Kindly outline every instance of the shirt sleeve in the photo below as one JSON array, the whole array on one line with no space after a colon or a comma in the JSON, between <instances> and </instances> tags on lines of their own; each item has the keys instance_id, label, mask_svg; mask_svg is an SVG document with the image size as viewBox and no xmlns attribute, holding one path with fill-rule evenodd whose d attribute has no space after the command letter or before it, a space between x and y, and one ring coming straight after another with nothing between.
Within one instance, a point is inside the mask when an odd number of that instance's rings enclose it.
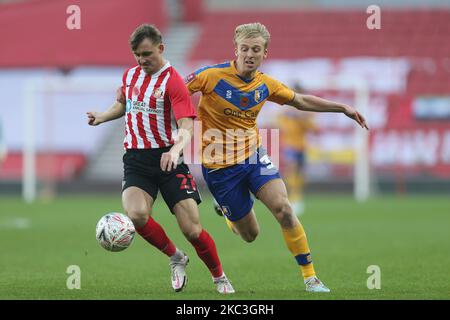
<instances>
[{"instance_id":1,"label":"shirt sleeve","mask_svg":"<svg viewBox=\"0 0 450 320\"><path fill-rule=\"evenodd\" d=\"M206 92L207 84L207 71L200 69L193 73L192 73L185 77L184 81L191 95L196 92L208 93Z\"/></svg>"},{"instance_id":2,"label":"shirt sleeve","mask_svg":"<svg viewBox=\"0 0 450 320\"><path fill-rule=\"evenodd\" d=\"M295 92L291 89L282 83L272 78L268 77L267 78L269 87L270 94L267 100L283 105L293 100L295 96Z\"/></svg>"},{"instance_id":3,"label":"shirt sleeve","mask_svg":"<svg viewBox=\"0 0 450 320\"><path fill-rule=\"evenodd\" d=\"M116 101L120 102L118 103L126 104L126 92L125 90L126 86L126 82L127 74L130 69L127 69L124 73L122 77L122 86L117 89L116 92Z\"/></svg>"},{"instance_id":4,"label":"shirt sleeve","mask_svg":"<svg viewBox=\"0 0 450 320\"><path fill-rule=\"evenodd\" d=\"M167 91L171 104L172 110L176 119L177 120L188 117L191 118L196 118L197 115L196 110L193 105L187 88L182 78L178 73L174 72L171 76L168 82L167 87Z\"/></svg>"},{"instance_id":5,"label":"shirt sleeve","mask_svg":"<svg viewBox=\"0 0 450 320\"><path fill-rule=\"evenodd\" d=\"M117 88L116 93L116 101L117 101L122 104L126 104L125 91L125 86L122 85L121 87Z\"/></svg>"}]
</instances>

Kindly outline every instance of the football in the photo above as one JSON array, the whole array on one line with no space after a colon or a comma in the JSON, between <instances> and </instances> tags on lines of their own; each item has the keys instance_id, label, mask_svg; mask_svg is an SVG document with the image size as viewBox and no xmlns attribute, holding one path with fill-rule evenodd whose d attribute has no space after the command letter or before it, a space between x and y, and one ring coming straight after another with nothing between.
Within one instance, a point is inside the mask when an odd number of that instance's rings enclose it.
<instances>
[{"instance_id":1,"label":"football","mask_svg":"<svg viewBox=\"0 0 450 320\"><path fill-rule=\"evenodd\" d=\"M96 236L97 240L102 247L106 250L116 252L121 251L129 247L134 239L135 233L135 229L133 223L130 218L123 214L119 213L108 213L101 218L98 222L96 226Z\"/></svg>"}]
</instances>

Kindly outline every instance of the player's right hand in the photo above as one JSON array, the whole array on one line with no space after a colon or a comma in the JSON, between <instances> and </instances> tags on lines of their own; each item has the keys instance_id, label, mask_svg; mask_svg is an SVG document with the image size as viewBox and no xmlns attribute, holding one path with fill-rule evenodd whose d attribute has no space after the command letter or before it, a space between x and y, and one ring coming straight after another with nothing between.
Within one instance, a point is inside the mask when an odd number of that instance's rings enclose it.
<instances>
[{"instance_id":1,"label":"player's right hand","mask_svg":"<svg viewBox=\"0 0 450 320\"><path fill-rule=\"evenodd\" d=\"M99 118L100 118L100 113L98 112L87 112L88 122L88 124L92 126L96 126L102 123Z\"/></svg>"},{"instance_id":2,"label":"player's right hand","mask_svg":"<svg viewBox=\"0 0 450 320\"><path fill-rule=\"evenodd\" d=\"M350 106L346 105L345 104L345 109L344 114L348 116L350 118L354 120L364 129L364 128L368 130L369 130L365 118L354 108Z\"/></svg>"},{"instance_id":3,"label":"player's right hand","mask_svg":"<svg viewBox=\"0 0 450 320\"><path fill-rule=\"evenodd\" d=\"M160 164L162 171L170 172L171 171L177 168L178 160L180 156L178 152L171 150L169 152L163 153L161 157Z\"/></svg>"}]
</instances>

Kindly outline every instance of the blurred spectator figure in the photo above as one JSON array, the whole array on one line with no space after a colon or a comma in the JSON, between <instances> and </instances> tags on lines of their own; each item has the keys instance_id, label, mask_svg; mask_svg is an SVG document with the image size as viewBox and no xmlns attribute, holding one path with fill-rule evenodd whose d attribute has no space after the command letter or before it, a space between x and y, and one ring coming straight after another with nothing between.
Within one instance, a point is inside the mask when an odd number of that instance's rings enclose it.
<instances>
[{"instance_id":1,"label":"blurred spectator figure","mask_svg":"<svg viewBox=\"0 0 450 320\"><path fill-rule=\"evenodd\" d=\"M6 140L3 131L2 120L0 117L0 168L7 156L7 151Z\"/></svg>"},{"instance_id":2,"label":"blurred spectator figure","mask_svg":"<svg viewBox=\"0 0 450 320\"><path fill-rule=\"evenodd\" d=\"M305 175L307 140L308 133L317 131L313 113L289 108L285 108L278 118L280 133L281 148L283 168L288 194L294 213L299 217L305 211L304 197ZM302 87L298 84L293 88L296 93L303 93Z\"/></svg>"}]
</instances>

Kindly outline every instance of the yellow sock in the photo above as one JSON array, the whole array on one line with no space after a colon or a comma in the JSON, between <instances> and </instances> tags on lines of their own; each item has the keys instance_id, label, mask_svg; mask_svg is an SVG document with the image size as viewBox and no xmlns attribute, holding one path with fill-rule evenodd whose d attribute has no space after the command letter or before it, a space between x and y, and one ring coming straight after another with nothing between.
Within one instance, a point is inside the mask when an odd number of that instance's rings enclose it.
<instances>
[{"instance_id":1,"label":"yellow sock","mask_svg":"<svg viewBox=\"0 0 450 320\"><path fill-rule=\"evenodd\" d=\"M306 279L315 276L315 273L306 236L303 226L300 224L295 227L291 229L282 229L283 236L288 248L295 258L300 267L304 279Z\"/></svg>"}]
</instances>

